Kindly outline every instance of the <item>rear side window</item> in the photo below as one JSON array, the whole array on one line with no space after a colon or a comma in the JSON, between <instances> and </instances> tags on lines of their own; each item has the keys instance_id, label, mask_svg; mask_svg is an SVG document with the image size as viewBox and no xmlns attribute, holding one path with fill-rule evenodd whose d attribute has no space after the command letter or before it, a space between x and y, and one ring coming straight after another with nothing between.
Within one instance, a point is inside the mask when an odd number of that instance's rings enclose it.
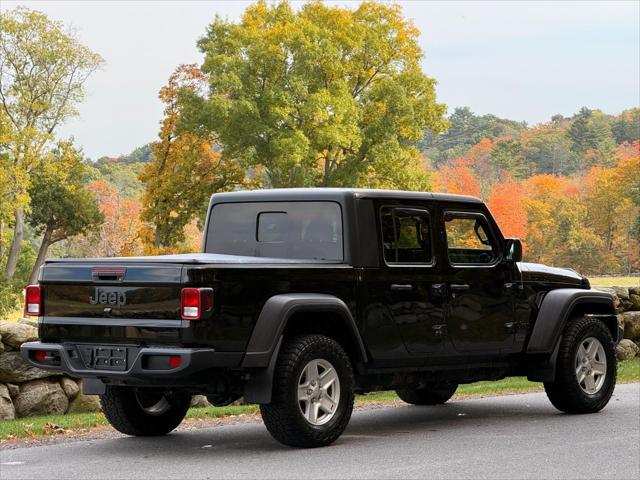
<instances>
[{"instance_id":1,"label":"rear side window","mask_svg":"<svg viewBox=\"0 0 640 480\"><path fill-rule=\"evenodd\" d=\"M389 264L431 264L433 256L432 251L430 218L427 210L417 208L397 207L382 207L381 212L381 221L383 245L383 251L385 262Z\"/></svg>"},{"instance_id":2,"label":"rear side window","mask_svg":"<svg viewBox=\"0 0 640 480\"><path fill-rule=\"evenodd\" d=\"M490 230L486 219L482 214L461 212L445 212L445 225L447 240L447 253L451 265L472 265L491 264L497 259L498 255L494 240L490 237Z\"/></svg>"},{"instance_id":3,"label":"rear side window","mask_svg":"<svg viewBox=\"0 0 640 480\"><path fill-rule=\"evenodd\" d=\"M257 202L216 204L213 208L210 216L205 247L205 252L247 256L298 259L343 260L343 237L341 208L338 203L322 201L323 202Z\"/></svg>"}]
</instances>

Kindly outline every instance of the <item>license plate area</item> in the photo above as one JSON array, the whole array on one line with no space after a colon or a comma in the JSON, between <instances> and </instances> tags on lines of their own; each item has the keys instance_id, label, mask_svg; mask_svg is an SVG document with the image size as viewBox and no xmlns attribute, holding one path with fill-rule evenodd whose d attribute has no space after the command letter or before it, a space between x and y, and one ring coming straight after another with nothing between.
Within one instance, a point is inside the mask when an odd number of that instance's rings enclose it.
<instances>
[{"instance_id":1,"label":"license plate area","mask_svg":"<svg viewBox=\"0 0 640 480\"><path fill-rule=\"evenodd\" d=\"M120 346L98 345L83 345L78 347L79 352L85 367L89 369L102 370L123 371L127 370L128 358L128 351L127 347Z\"/></svg>"}]
</instances>

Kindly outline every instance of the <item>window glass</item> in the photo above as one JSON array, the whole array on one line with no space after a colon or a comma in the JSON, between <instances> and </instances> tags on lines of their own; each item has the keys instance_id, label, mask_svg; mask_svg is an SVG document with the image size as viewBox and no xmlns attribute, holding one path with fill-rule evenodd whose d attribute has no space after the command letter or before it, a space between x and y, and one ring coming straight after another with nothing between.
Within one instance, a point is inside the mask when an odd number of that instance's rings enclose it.
<instances>
[{"instance_id":1,"label":"window glass","mask_svg":"<svg viewBox=\"0 0 640 480\"><path fill-rule=\"evenodd\" d=\"M283 242L287 240L289 227L288 216L286 212L263 212L258 214L257 241L260 242Z\"/></svg>"},{"instance_id":2,"label":"window glass","mask_svg":"<svg viewBox=\"0 0 640 480\"><path fill-rule=\"evenodd\" d=\"M255 202L219 204L215 205L210 216L205 248L205 252L249 256L300 259L343 260L343 241L341 206L333 202L320 201L318 202Z\"/></svg>"},{"instance_id":3,"label":"window glass","mask_svg":"<svg viewBox=\"0 0 640 480\"><path fill-rule=\"evenodd\" d=\"M491 263L497 258L497 251L488 233L489 231L485 218L480 215L466 214L459 214L448 212L445 216L445 225L447 238L448 256L451 264L486 264Z\"/></svg>"},{"instance_id":4,"label":"window glass","mask_svg":"<svg viewBox=\"0 0 640 480\"><path fill-rule=\"evenodd\" d=\"M381 211L381 219L383 242L384 258L387 263L420 264L430 264L432 259L431 232L428 211L414 208L390 207L383 207Z\"/></svg>"}]
</instances>

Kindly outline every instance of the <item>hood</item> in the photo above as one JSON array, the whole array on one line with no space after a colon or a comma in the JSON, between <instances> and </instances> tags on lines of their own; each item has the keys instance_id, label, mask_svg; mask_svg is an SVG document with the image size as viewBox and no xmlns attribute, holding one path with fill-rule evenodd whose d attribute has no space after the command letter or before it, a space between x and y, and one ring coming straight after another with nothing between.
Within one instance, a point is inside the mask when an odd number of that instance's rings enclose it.
<instances>
[{"instance_id":1,"label":"hood","mask_svg":"<svg viewBox=\"0 0 640 480\"><path fill-rule=\"evenodd\" d=\"M518 266L521 273L523 282L528 282L547 283L578 287L579 288L589 288L588 280L582 275L571 269L560 268L547 266L542 264L519 262Z\"/></svg>"}]
</instances>

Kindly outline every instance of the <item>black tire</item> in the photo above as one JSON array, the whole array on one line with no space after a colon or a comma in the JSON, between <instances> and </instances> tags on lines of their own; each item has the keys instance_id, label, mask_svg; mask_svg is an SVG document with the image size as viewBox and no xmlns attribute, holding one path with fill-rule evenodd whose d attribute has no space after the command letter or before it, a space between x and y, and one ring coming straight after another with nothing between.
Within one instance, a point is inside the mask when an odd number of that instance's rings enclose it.
<instances>
[{"instance_id":1,"label":"black tire","mask_svg":"<svg viewBox=\"0 0 640 480\"><path fill-rule=\"evenodd\" d=\"M104 415L112 426L121 433L134 436L158 436L167 434L176 428L182 421L190 405L191 395L178 392L165 392L117 386L106 386L106 393L100 396L100 401ZM167 403L151 415L154 403L159 401L164 397ZM143 405L149 406L144 409Z\"/></svg>"},{"instance_id":2,"label":"black tire","mask_svg":"<svg viewBox=\"0 0 640 480\"><path fill-rule=\"evenodd\" d=\"M458 387L458 384L437 384L422 388L409 388L397 389L396 392L400 399L407 403L415 405L433 405L442 404L448 401L455 393Z\"/></svg>"},{"instance_id":3,"label":"black tire","mask_svg":"<svg viewBox=\"0 0 640 480\"><path fill-rule=\"evenodd\" d=\"M320 335L303 335L288 339L283 345L278 357L274 375L272 403L260 405L262 417L267 429L276 440L285 445L304 448L322 447L331 444L343 433L351 417L354 400L354 375L349 358L341 345L331 338ZM311 361L317 359L328 361L334 367L339 381L339 398L335 412L327 423L320 425L314 425L305 418L298 397L298 385L304 369Z\"/></svg>"},{"instance_id":4,"label":"black tire","mask_svg":"<svg viewBox=\"0 0 640 480\"><path fill-rule=\"evenodd\" d=\"M546 393L553 406L566 413L576 414L593 413L597 412L606 406L612 396L616 383L617 367L615 353L615 344L611 333L603 322L594 317L577 317L570 320L564 331L561 339L556 366L556 376L554 382L548 382L544 384ZM606 360L606 373L600 389L594 394L587 393L579 384L576 372L576 353L581 345L590 338L596 338L602 346Z\"/></svg>"}]
</instances>

